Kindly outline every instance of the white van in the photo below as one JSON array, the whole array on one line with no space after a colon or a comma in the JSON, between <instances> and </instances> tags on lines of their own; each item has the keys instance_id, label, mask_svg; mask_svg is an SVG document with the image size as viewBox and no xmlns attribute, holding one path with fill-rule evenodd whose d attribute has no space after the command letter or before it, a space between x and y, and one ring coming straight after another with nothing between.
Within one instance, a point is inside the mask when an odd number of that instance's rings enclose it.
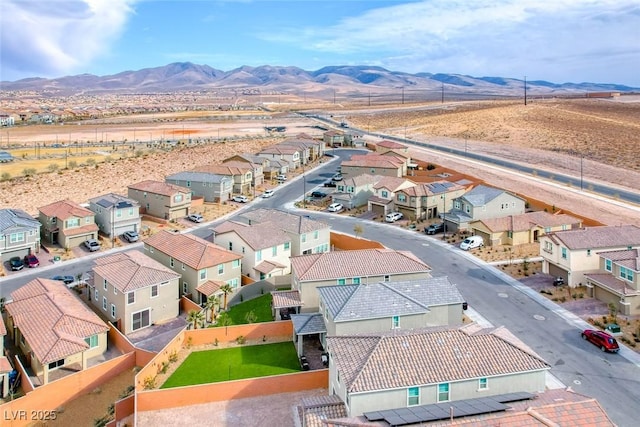
<instances>
[{"instance_id":1,"label":"white van","mask_svg":"<svg viewBox=\"0 0 640 427\"><path fill-rule=\"evenodd\" d=\"M467 238L462 242L461 241L460 248L463 250L468 250L483 246L484 245L483 238L480 236L471 236Z\"/></svg>"}]
</instances>

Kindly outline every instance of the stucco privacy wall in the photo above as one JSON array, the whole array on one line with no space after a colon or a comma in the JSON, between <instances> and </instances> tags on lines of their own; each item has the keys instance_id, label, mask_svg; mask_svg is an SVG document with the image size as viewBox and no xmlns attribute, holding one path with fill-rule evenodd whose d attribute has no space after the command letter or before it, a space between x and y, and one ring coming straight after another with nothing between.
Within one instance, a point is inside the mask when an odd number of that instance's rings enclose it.
<instances>
[{"instance_id":1,"label":"stucco privacy wall","mask_svg":"<svg viewBox=\"0 0 640 427\"><path fill-rule=\"evenodd\" d=\"M111 345L113 345L124 354L134 352L136 359L136 366L146 366L157 353L152 352L136 347L129 341L127 337L111 324L110 325L111 327L108 333L108 340Z\"/></svg>"},{"instance_id":2,"label":"stucco privacy wall","mask_svg":"<svg viewBox=\"0 0 640 427\"><path fill-rule=\"evenodd\" d=\"M67 402L90 391L120 374L126 370L134 368L136 359L135 353L131 352L100 364L86 369L49 383L45 386L39 387L20 398L4 404L0 406L0 414L18 414L22 411L26 411L26 419L2 419L2 426L10 426L15 427L29 425L35 419L30 417L31 411L53 411ZM10 416L7 418L19 418Z\"/></svg>"},{"instance_id":3,"label":"stucco privacy wall","mask_svg":"<svg viewBox=\"0 0 640 427\"><path fill-rule=\"evenodd\" d=\"M373 241L361 238L357 238L343 234L332 232L330 234L330 243L332 250L348 250L369 249L373 249L384 248L384 246L378 242ZM367 227L364 224L363 227Z\"/></svg>"}]
</instances>

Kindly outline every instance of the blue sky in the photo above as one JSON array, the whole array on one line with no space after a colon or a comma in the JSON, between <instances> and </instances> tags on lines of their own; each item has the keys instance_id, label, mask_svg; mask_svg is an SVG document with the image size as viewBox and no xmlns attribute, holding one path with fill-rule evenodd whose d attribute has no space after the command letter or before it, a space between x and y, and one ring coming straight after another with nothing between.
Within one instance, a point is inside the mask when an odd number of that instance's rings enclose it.
<instances>
[{"instance_id":1,"label":"blue sky","mask_svg":"<svg viewBox=\"0 0 640 427\"><path fill-rule=\"evenodd\" d=\"M55 77L85 73L103 75L187 61L226 71L245 65L295 66L311 71L330 65L378 65L393 71L445 73L521 78L557 82L583 82L614 83L640 87L640 2L636 0L504 0L342 1L180 0L2 0L0 19L0 80L16 80L29 77Z\"/></svg>"}]
</instances>

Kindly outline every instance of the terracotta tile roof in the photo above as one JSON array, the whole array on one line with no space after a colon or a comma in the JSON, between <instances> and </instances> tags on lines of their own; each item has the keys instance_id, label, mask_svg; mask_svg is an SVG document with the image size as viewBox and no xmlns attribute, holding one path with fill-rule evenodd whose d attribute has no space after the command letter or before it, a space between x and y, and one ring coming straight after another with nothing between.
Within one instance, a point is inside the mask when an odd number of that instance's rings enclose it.
<instances>
[{"instance_id":1,"label":"terracotta tile roof","mask_svg":"<svg viewBox=\"0 0 640 427\"><path fill-rule=\"evenodd\" d=\"M240 217L246 219L252 223L255 222L259 223L270 222L277 224L283 230L296 234L303 234L318 230L325 229L330 227L327 223L317 220L309 218L303 215L299 215L292 213L275 209L260 208L242 214Z\"/></svg>"},{"instance_id":2,"label":"terracotta tile roof","mask_svg":"<svg viewBox=\"0 0 640 427\"><path fill-rule=\"evenodd\" d=\"M62 282L38 278L29 282L11 294L12 301L6 304L6 309L25 338L38 360L42 363L48 363L53 362L88 349L89 345L85 342L85 338L108 331L109 327L70 290Z\"/></svg>"},{"instance_id":3,"label":"terracotta tile roof","mask_svg":"<svg viewBox=\"0 0 640 427\"><path fill-rule=\"evenodd\" d=\"M158 262L138 251L134 250L107 256L96 259L93 271L112 284L115 288L124 293L128 292L175 279L181 277L181 275L164 266Z\"/></svg>"},{"instance_id":4,"label":"terracotta tile roof","mask_svg":"<svg viewBox=\"0 0 640 427\"><path fill-rule=\"evenodd\" d=\"M343 182L338 185L351 186L357 188L369 184L373 187L383 176L363 173L352 177L345 177Z\"/></svg>"},{"instance_id":5,"label":"terracotta tile roof","mask_svg":"<svg viewBox=\"0 0 640 427\"><path fill-rule=\"evenodd\" d=\"M327 338L328 346L335 365L349 392L363 392L430 384L535 371L547 370L551 367L538 356L525 351L493 333L479 334L469 334L460 329L446 329L401 331L369 336L336 336Z\"/></svg>"},{"instance_id":6,"label":"terracotta tile roof","mask_svg":"<svg viewBox=\"0 0 640 427\"><path fill-rule=\"evenodd\" d=\"M415 186L417 184L405 178L385 176L374 185L374 189L386 189L391 192L395 192L404 187L408 183Z\"/></svg>"},{"instance_id":7,"label":"terracotta tile roof","mask_svg":"<svg viewBox=\"0 0 640 427\"><path fill-rule=\"evenodd\" d=\"M298 290L286 290L284 291L271 291L272 299L272 308L276 309L288 307L301 306L303 305Z\"/></svg>"},{"instance_id":8,"label":"terracotta tile roof","mask_svg":"<svg viewBox=\"0 0 640 427\"><path fill-rule=\"evenodd\" d=\"M252 167L246 164L240 164L243 166L232 166L226 163L221 165L215 164L205 165L192 169L192 171L197 172L202 172L220 175L228 176L243 175L248 172L250 172L254 169Z\"/></svg>"},{"instance_id":9,"label":"terracotta tile roof","mask_svg":"<svg viewBox=\"0 0 640 427\"><path fill-rule=\"evenodd\" d=\"M242 255L236 254L221 247L191 234L178 234L165 231L161 231L146 239L144 243L149 246L164 253L178 261L183 263L191 268L198 270L215 266L236 260L242 259Z\"/></svg>"},{"instance_id":10,"label":"terracotta tile roof","mask_svg":"<svg viewBox=\"0 0 640 427\"><path fill-rule=\"evenodd\" d=\"M383 205L387 205L393 203L393 200L391 199L386 199L375 196L370 196L368 200L370 202L376 204Z\"/></svg>"},{"instance_id":11,"label":"terracotta tile roof","mask_svg":"<svg viewBox=\"0 0 640 427\"><path fill-rule=\"evenodd\" d=\"M226 221L213 229L216 236L227 233L235 233L254 250L258 250L272 247L278 245L284 244L286 242L291 242L291 238L280 228L278 223L274 222L266 222L253 225L249 225L232 221Z\"/></svg>"},{"instance_id":12,"label":"terracotta tile roof","mask_svg":"<svg viewBox=\"0 0 640 427\"><path fill-rule=\"evenodd\" d=\"M636 290L630 283L623 280L617 278L610 273L586 273L584 276L588 279L621 295L636 295L640 294L640 290Z\"/></svg>"},{"instance_id":13,"label":"terracotta tile roof","mask_svg":"<svg viewBox=\"0 0 640 427\"><path fill-rule=\"evenodd\" d=\"M579 226L582 222L581 220L572 216L564 214L553 214L541 211L525 213L520 215L514 215L498 218L490 218L476 221L483 224L492 232L509 231L527 231L537 226L543 228L549 227L570 226Z\"/></svg>"},{"instance_id":14,"label":"terracotta tile roof","mask_svg":"<svg viewBox=\"0 0 640 427\"><path fill-rule=\"evenodd\" d=\"M291 257L291 264L299 281L308 281L352 277L364 277L378 275L423 272L429 273L431 268L409 251L397 251L389 249L362 249L364 250L338 251L296 256Z\"/></svg>"},{"instance_id":15,"label":"terracotta tile roof","mask_svg":"<svg viewBox=\"0 0 640 427\"><path fill-rule=\"evenodd\" d=\"M300 148L293 146L282 145L284 146L276 145L272 145L261 150L258 154L286 154L284 155L292 154L300 152Z\"/></svg>"},{"instance_id":16,"label":"terracotta tile roof","mask_svg":"<svg viewBox=\"0 0 640 427\"><path fill-rule=\"evenodd\" d=\"M276 270L281 270L286 268L286 266L284 265L271 260L265 260L254 266L254 269L264 274L267 274L272 272Z\"/></svg>"},{"instance_id":17,"label":"terracotta tile roof","mask_svg":"<svg viewBox=\"0 0 640 427\"><path fill-rule=\"evenodd\" d=\"M549 233L556 241L560 242L570 249L586 249L611 248L633 246L640 246L640 227L633 225L625 225L621 226L601 226L584 228L576 230L556 231L558 232Z\"/></svg>"},{"instance_id":18,"label":"terracotta tile roof","mask_svg":"<svg viewBox=\"0 0 640 427\"><path fill-rule=\"evenodd\" d=\"M196 290L202 294L208 297L216 293L221 287L225 285L225 283L221 281L215 281L209 280L195 288Z\"/></svg>"},{"instance_id":19,"label":"terracotta tile roof","mask_svg":"<svg viewBox=\"0 0 640 427\"><path fill-rule=\"evenodd\" d=\"M6 326L5 324L2 316L0 316L0 339L7 334Z\"/></svg>"},{"instance_id":20,"label":"terracotta tile roof","mask_svg":"<svg viewBox=\"0 0 640 427\"><path fill-rule=\"evenodd\" d=\"M386 156L378 154L369 154L367 155L353 155L350 160L344 161L342 162L342 166L369 167L396 169L400 168L405 162L394 156Z\"/></svg>"},{"instance_id":21,"label":"terracotta tile roof","mask_svg":"<svg viewBox=\"0 0 640 427\"><path fill-rule=\"evenodd\" d=\"M177 193L190 193L190 190L184 187L160 181L146 180L133 184L129 185L128 188L166 196L171 196Z\"/></svg>"},{"instance_id":22,"label":"terracotta tile roof","mask_svg":"<svg viewBox=\"0 0 640 427\"><path fill-rule=\"evenodd\" d=\"M68 228L64 231L66 236L74 236L86 234L98 231L99 229L97 225L98 224L92 223L82 226L83 227Z\"/></svg>"},{"instance_id":23,"label":"terracotta tile roof","mask_svg":"<svg viewBox=\"0 0 640 427\"><path fill-rule=\"evenodd\" d=\"M64 220L74 217L84 218L85 217L94 215L94 213L88 209L81 206L79 204L68 199L66 199L38 208L41 213L50 218L55 217Z\"/></svg>"},{"instance_id":24,"label":"terracotta tile roof","mask_svg":"<svg viewBox=\"0 0 640 427\"><path fill-rule=\"evenodd\" d=\"M418 197L425 196L431 196L462 190L466 187L459 184L443 180L429 183L420 183L414 186L404 189L399 190L396 192L404 193L410 196Z\"/></svg>"},{"instance_id":25,"label":"terracotta tile roof","mask_svg":"<svg viewBox=\"0 0 640 427\"><path fill-rule=\"evenodd\" d=\"M621 266L629 268L635 271L640 271L640 257L638 249L633 249L629 250L609 251L599 252L598 251L598 255L602 258L608 259L612 261Z\"/></svg>"},{"instance_id":26,"label":"terracotta tile roof","mask_svg":"<svg viewBox=\"0 0 640 427\"><path fill-rule=\"evenodd\" d=\"M378 146L391 149L406 149L407 147L408 146L392 141L388 140L384 140L377 143L375 144Z\"/></svg>"},{"instance_id":27,"label":"terracotta tile roof","mask_svg":"<svg viewBox=\"0 0 640 427\"><path fill-rule=\"evenodd\" d=\"M300 425L307 427L326 427L325 421L328 419L347 417L347 411L345 406L341 399L336 395L327 395L325 396L318 396L310 398L305 398L301 399L300 403L297 407L300 418Z\"/></svg>"},{"instance_id":28,"label":"terracotta tile roof","mask_svg":"<svg viewBox=\"0 0 640 427\"><path fill-rule=\"evenodd\" d=\"M12 372L13 368L7 357L3 356L0 356L0 373Z\"/></svg>"}]
</instances>

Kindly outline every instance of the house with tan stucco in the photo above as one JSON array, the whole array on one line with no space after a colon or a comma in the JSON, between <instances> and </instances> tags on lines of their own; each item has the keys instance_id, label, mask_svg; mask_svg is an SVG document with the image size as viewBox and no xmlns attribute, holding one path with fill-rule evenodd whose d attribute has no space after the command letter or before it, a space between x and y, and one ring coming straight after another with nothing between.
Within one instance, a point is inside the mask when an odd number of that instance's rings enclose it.
<instances>
[{"instance_id":1,"label":"house with tan stucco","mask_svg":"<svg viewBox=\"0 0 640 427\"><path fill-rule=\"evenodd\" d=\"M624 250L598 252L599 262L599 271L585 273L586 285L589 295L608 304L612 304L620 314L627 316L640 316L640 249L626 249Z\"/></svg>"},{"instance_id":2,"label":"house with tan stucco","mask_svg":"<svg viewBox=\"0 0 640 427\"><path fill-rule=\"evenodd\" d=\"M39 208L39 220L42 225L41 232L41 236L43 241L53 244L58 244L64 248L71 248L80 246L85 241L91 239L97 239L98 235L98 227L95 221L95 213L79 204L68 199L64 199Z\"/></svg>"}]
</instances>

